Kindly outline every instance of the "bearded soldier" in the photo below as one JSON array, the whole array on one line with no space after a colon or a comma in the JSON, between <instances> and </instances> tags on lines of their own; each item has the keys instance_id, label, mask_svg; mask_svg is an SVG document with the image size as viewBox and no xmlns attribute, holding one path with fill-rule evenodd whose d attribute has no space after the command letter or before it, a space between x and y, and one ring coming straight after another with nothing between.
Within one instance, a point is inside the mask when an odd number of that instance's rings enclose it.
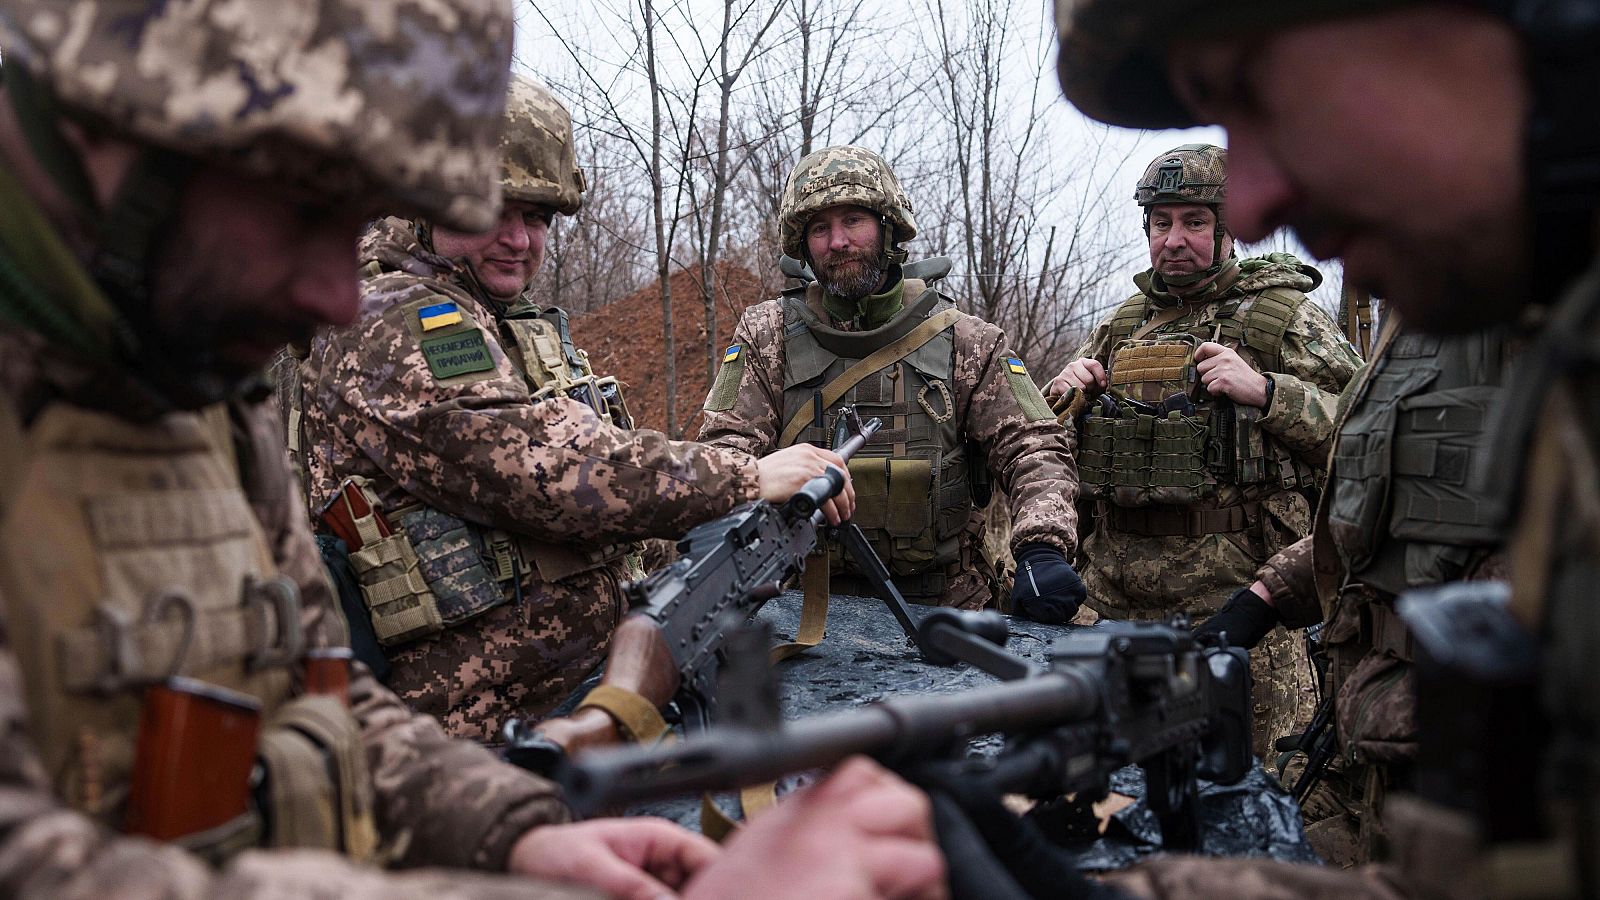
<instances>
[{"instance_id":1,"label":"bearded soldier","mask_svg":"<svg viewBox=\"0 0 1600 900\"><path fill-rule=\"evenodd\" d=\"M857 766L833 790L866 790L896 812L862 817L827 791L800 799L788 822L755 823L746 851L728 853L662 823L600 821L570 826L555 788L413 714L340 649L346 639L284 459L283 444L256 374L281 343L351 318L357 300L354 246L362 223L379 209L403 211L473 233L494 224L499 200L494 179L513 27L508 5L467 2L148 3L143 0L2 0L0 33L5 61L0 113L0 608L0 895L24 898L374 896L405 898L595 896L578 887L456 871L385 875L377 863L533 873L628 897L802 889L809 873L845 862L855 883L913 891L939 878L923 807L879 773ZM762 853L762 842L795 846L797 814L828 822L807 862ZM897 856L890 873L854 847L861 836L881 846L886 835ZM806 896L830 895L828 881L815 881Z\"/></svg>"},{"instance_id":2,"label":"bearded soldier","mask_svg":"<svg viewBox=\"0 0 1600 900\"><path fill-rule=\"evenodd\" d=\"M1521 325L1526 336L1498 402L1471 382L1496 355L1461 337L1431 347L1400 332L1358 392L1324 507L1334 554L1320 535L1311 562L1319 582L1353 573L1356 585L1317 584L1323 614L1346 629L1386 620L1382 585L1405 586L1427 570L1492 575L1479 542L1504 536L1510 584L1486 580L1403 596L1395 603L1415 665L1409 672L1374 653L1380 681L1417 676L1415 793L1389 796L1382 813L1397 867L1351 875L1244 861L1167 860L1144 867L1125 885L1147 896L1569 897L1597 895L1600 867L1594 822L1600 819L1600 712L1593 654L1600 632L1593 591L1600 564L1600 457L1595 422L1600 180L1593 114L1600 8L1595 2L1259 2L1234 4L1222 19L1208 3L1063 2L1057 3L1062 87L1079 109L1104 122L1142 128L1224 124L1233 155L1228 216L1241 237L1255 240L1288 223L1318 255L1343 257L1347 277L1389 301L1415 333L1455 334L1491 326ZM1267 598L1239 598L1225 627L1243 635L1264 604L1285 621L1304 620L1307 592L1262 574ZM1362 697L1358 664L1338 698ZM1402 485L1410 472L1431 472L1430 484ZM1378 421L1392 402L1399 420L1392 429Z\"/></svg>"},{"instance_id":3,"label":"bearded soldier","mask_svg":"<svg viewBox=\"0 0 1600 900\"><path fill-rule=\"evenodd\" d=\"M570 341L563 311L543 309L522 296L542 263L545 237L553 216L576 214L585 182L575 162L570 116L542 84L520 77L513 80L503 147L504 210L493 229L474 235L425 218L380 220L363 237L362 304L356 323L318 335L301 370L305 407L301 440L312 509L343 509L353 477L394 530L351 556L374 630L392 665L389 685L416 708L440 718L453 735L490 740L508 718L539 719L604 659L610 635L625 610L619 582L640 575L624 566L631 539L677 535L756 496L783 500L810 477L842 459L811 446L762 460L737 450L669 441L657 432L632 431L614 379L596 379Z\"/></svg>"},{"instance_id":4,"label":"bearded soldier","mask_svg":"<svg viewBox=\"0 0 1600 900\"><path fill-rule=\"evenodd\" d=\"M902 269L908 255L901 245L918 234L909 199L883 158L861 147L843 146L818 150L801 160L786 182L779 208L779 232L785 255L808 262L818 280L745 311L706 401L702 440L756 454L809 441L827 445L833 410L844 403L884 420L884 427L850 463L859 503L856 518L908 599L973 609L1000 605L1005 596L1003 572L983 551L984 509L993 499L995 514L1011 516L1011 544L1018 570L1011 596L1018 612L1045 621L1068 622L1082 600L1082 585L1067 561L1076 547L1074 500L1076 485L1066 436L1054 422L1020 358L1007 347L1001 329L958 311L949 296ZM846 571L836 549L831 568L841 593L871 593ZM807 564L807 595L826 598L817 576L828 574L820 557Z\"/></svg>"},{"instance_id":5,"label":"bearded soldier","mask_svg":"<svg viewBox=\"0 0 1600 900\"><path fill-rule=\"evenodd\" d=\"M1108 619L1146 619L1214 611L1273 553L1304 536L1333 424L1336 398L1361 363L1327 315L1304 294L1321 283L1319 273L1286 254L1239 260L1224 215L1227 180L1227 151L1211 145L1185 145L1153 159L1137 184L1135 199L1142 208L1152 268L1134 278L1140 290L1098 326L1049 389L1057 397L1072 389L1097 399L1079 421L1078 463L1084 494L1096 501L1094 527L1081 554L1091 608ZM1280 631L1260 646L1251 661L1256 681L1255 751L1270 759L1271 741L1310 717L1314 693L1300 638Z\"/></svg>"}]
</instances>

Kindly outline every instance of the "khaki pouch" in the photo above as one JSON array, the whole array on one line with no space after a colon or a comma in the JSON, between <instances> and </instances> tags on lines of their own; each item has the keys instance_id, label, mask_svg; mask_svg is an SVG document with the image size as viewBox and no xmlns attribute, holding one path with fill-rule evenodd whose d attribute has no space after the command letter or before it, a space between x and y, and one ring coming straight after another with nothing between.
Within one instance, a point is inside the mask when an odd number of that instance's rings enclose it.
<instances>
[{"instance_id":1,"label":"khaki pouch","mask_svg":"<svg viewBox=\"0 0 1600 900\"><path fill-rule=\"evenodd\" d=\"M393 646L434 634L442 629L443 623L435 596L422 575L419 558L407 534L401 529L348 554L379 643L384 646Z\"/></svg>"},{"instance_id":2,"label":"khaki pouch","mask_svg":"<svg viewBox=\"0 0 1600 900\"><path fill-rule=\"evenodd\" d=\"M281 708L260 740L259 755L265 775L256 800L267 826L267 846L324 849L340 852L359 862L374 859L378 843L371 786L358 723L336 698L325 696L301 696Z\"/></svg>"}]
</instances>

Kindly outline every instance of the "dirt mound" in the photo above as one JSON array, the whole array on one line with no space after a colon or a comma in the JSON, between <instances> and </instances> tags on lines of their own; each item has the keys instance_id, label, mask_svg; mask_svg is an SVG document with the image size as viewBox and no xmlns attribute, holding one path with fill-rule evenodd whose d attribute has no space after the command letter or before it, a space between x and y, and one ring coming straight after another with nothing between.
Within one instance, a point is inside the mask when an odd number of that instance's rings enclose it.
<instances>
[{"instance_id":1,"label":"dirt mound","mask_svg":"<svg viewBox=\"0 0 1600 900\"><path fill-rule=\"evenodd\" d=\"M650 285L596 310L572 319L571 328L576 345L588 351L595 373L616 375L624 384L627 403L639 426L661 430L666 424L666 381L663 375L665 356L659 283L652 281ZM706 341L706 317L699 266L673 274L670 281L673 304L673 328L676 345L678 427L683 437L694 438L700 426L700 409L709 388ZM775 282L767 283L743 265L725 261L717 266L717 354L726 346L745 308L776 295L780 286Z\"/></svg>"}]
</instances>

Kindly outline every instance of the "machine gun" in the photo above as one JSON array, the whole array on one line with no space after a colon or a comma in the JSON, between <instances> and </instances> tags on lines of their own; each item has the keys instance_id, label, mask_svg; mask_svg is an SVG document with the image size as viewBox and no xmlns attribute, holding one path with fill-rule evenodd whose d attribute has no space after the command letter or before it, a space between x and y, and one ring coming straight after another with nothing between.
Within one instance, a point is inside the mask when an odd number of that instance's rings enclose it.
<instances>
[{"instance_id":1,"label":"machine gun","mask_svg":"<svg viewBox=\"0 0 1600 900\"><path fill-rule=\"evenodd\" d=\"M944 615L929 615L919 627L922 644L946 644L954 654L1008 681L960 693L896 696L859 710L780 723L774 707L740 722L728 722L669 746L599 749L556 769L569 803L582 815L695 792L732 789L770 781L784 774L832 765L853 754L867 754L921 784L932 766L988 791L1053 799L1069 792L1087 800L1105 796L1112 771L1136 763L1146 772L1147 802L1160 819L1167 847L1193 847L1198 837L1197 777L1231 785L1249 772L1251 712L1248 655L1243 649L1197 645L1184 623L1103 623L1055 641L1048 668L962 638L964 629ZM966 757L967 739L996 732L1007 735L1005 747L993 758ZM741 699L777 696L775 690L752 687L744 670L739 688Z\"/></svg>"},{"instance_id":2,"label":"machine gun","mask_svg":"<svg viewBox=\"0 0 1600 900\"><path fill-rule=\"evenodd\" d=\"M579 708L573 715L532 725L512 719L503 730L508 759L527 768L548 773L564 756L620 742L619 720L635 740L652 740L664 725L653 710L673 701L689 730L709 728L717 701L719 662L728 635L780 592L784 583L799 573L827 529L820 507L844 488L844 473L830 467L781 505L758 501L743 505L723 517L694 528L678 543L681 559L624 588L633 609L614 634L604 679L585 701L608 693L609 699ZM830 530L856 562L910 638L917 639L917 621L858 525L845 523ZM942 644L976 645L962 652L972 654L1001 653L1007 631L1002 616L965 613L952 629L963 635L941 637ZM852 407L840 414L838 454L848 461L881 426L881 419L862 423ZM926 657L942 664L955 661L948 651L920 645ZM650 725L637 728L627 720Z\"/></svg>"}]
</instances>

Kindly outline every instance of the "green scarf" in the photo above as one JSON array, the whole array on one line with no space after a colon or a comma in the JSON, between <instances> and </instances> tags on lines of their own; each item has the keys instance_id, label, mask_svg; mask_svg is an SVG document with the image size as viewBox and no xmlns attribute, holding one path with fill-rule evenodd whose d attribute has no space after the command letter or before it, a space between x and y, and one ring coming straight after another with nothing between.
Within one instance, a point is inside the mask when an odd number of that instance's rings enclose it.
<instances>
[{"instance_id":1,"label":"green scarf","mask_svg":"<svg viewBox=\"0 0 1600 900\"><path fill-rule=\"evenodd\" d=\"M858 330L869 331L883 326L903 310L904 280L896 271L891 285L882 292L868 296L857 301L846 300L825 291L823 297L823 304L830 317L836 322L848 323Z\"/></svg>"}]
</instances>

